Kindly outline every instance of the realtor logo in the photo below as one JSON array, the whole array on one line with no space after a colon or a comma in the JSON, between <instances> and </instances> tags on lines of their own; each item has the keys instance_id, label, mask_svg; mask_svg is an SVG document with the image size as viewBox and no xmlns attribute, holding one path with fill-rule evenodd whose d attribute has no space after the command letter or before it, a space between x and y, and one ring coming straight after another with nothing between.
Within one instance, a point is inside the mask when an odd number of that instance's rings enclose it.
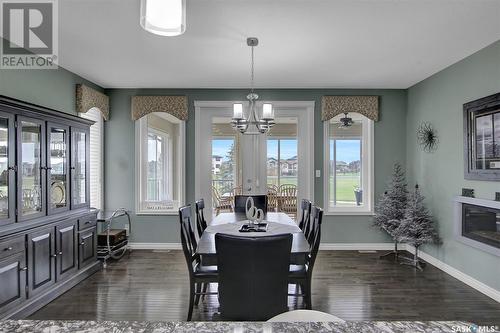
<instances>
[{"instance_id":1,"label":"realtor logo","mask_svg":"<svg viewBox=\"0 0 500 333\"><path fill-rule=\"evenodd\" d=\"M57 14L57 0L32 0L28 1L14 0L0 0L1 34L2 40L0 68L5 69L53 69L57 68L58 43Z\"/></svg>"}]
</instances>

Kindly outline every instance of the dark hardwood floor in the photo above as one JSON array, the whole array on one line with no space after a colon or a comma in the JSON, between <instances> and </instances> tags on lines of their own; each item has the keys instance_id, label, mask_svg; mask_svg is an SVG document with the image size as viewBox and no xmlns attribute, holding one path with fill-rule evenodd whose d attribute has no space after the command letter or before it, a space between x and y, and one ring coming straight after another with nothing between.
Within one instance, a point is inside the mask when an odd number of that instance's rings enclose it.
<instances>
[{"instance_id":1,"label":"dark hardwood floor","mask_svg":"<svg viewBox=\"0 0 500 333\"><path fill-rule=\"evenodd\" d=\"M380 253L359 253L355 251L320 251L315 268L313 287L313 309L327 312L346 320L422 320L454 320L469 321L485 325L498 325L500 321L500 304L430 265L422 272L379 258ZM188 300L188 279L186 265L181 251L137 251L117 262L110 262L106 270L97 273L29 317L29 319L131 320L152 321L182 321L186 319ZM212 320L218 306L216 295L210 295L194 311L193 320ZM290 308L302 307L302 301L290 296L289 301Z\"/></svg>"}]
</instances>

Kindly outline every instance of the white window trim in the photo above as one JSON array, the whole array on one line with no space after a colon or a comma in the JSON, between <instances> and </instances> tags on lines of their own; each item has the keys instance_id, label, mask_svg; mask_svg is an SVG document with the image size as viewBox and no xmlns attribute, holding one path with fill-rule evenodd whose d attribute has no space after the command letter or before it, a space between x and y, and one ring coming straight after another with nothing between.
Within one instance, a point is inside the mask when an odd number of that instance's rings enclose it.
<instances>
[{"instance_id":1,"label":"white window trim","mask_svg":"<svg viewBox=\"0 0 500 333\"><path fill-rule=\"evenodd\" d=\"M141 193L143 193L143 185L141 182L143 168L141 163L143 150L147 149L145 141L141 140L143 131L147 132L147 117L145 116L135 121L135 215L152 215L156 216L161 215L178 215L178 209L166 210L145 210L141 208ZM178 174L173 176L179 178L179 208L185 204L185 152L186 148L185 141L185 121L181 121L179 124L179 129L178 138L179 140L177 156L177 166ZM170 173L173 166L173 162L171 161L168 166ZM172 149L172 140L168 140L170 149Z\"/></svg>"},{"instance_id":2,"label":"white window trim","mask_svg":"<svg viewBox=\"0 0 500 333\"><path fill-rule=\"evenodd\" d=\"M369 120L363 123L362 161L363 175L368 175L368 179L365 183L367 188L363 188L363 201L367 205L348 207L330 207L329 188L329 176L330 146L329 142L330 138L329 133L330 120L323 122L324 167L323 167L324 209L325 215L374 215L374 121ZM356 114L348 114L355 122L357 118L359 121L363 116Z\"/></svg>"}]
</instances>

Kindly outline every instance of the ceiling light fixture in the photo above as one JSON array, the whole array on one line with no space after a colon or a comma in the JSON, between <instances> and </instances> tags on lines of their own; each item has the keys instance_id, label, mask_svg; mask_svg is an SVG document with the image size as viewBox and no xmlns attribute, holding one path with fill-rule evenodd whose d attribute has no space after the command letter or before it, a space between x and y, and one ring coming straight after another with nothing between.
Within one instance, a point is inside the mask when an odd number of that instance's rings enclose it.
<instances>
[{"instance_id":1,"label":"ceiling light fixture","mask_svg":"<svg viewBox=\"0 0 500 333\"><path fill-rule=\"evenodd\" d=\"M346 128L352 126L354 124L354 120L353 122L352 118L348 117L348 113L344 113L344 117L340 118L340 123L339 128Z\"/></svg>"},{"instance_id":2,"label":"ceiling light fixture","mask_svg":"<svg viewBox=\"0 0 500 333\"><path fill-rule=\"evenodd\" d=\"M141 0L140 24L142 28L151 33L163 36L177 36L183 34L186 28L186 0Z\"/></svg>"},{"instance_id":3,"label":"ceiling light fixture","mask_svg":"<svg viewBox=\"0 0 500 333\"><path fill-rule=\"evenodd\" d=\"M249 100L248 114L246 117L244 110L243 103L237 103L233 104L233 116L231 124L234 129L243 134L255 135L267 133L275 125L273 105L270 103L264 103L262 107L262 116L260 119L257 114L257 107L256 102L259 97L254 91L254 47L258 45L258 39L254 37L247 38L247 45L251 47L251 92L245 97Z\"/></svg>"}]
</instances>

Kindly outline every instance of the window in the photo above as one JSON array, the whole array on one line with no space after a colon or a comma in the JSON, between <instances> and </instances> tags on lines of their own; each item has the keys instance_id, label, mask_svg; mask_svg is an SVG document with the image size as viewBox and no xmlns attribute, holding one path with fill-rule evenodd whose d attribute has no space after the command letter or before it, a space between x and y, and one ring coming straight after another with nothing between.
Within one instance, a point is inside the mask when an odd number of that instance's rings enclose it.
<instances>
[{"instance_id":1,"label":"window","mask_svg":"<svg viewBox=\"0 0 500 333\"><path fill-rule=\"evenodd\" d=\"M270 185L274 185L278 187L287 184L297 185L298 175L298 164L297 143L297 139L293 138L277 138L267 137L267 183Z\"/></svg>"},{"instance_id":2,"label":"window","mask_svg":"<svg viewBox=\"0 0 500 333\"><path fill-rule=\"evenodd\" d=\"M104 209L103 184L103 156L104 120L100 110L96 108L92 108L88 112L79 114L81 117L95 122L90 128L90 157L89 155L90 163L90 206L99 209Z\"/></svg>"},{"instance_id":3,"label":"window","mask_svg":"<svg viewBox=\"0 0 500 333\"><path fill-rule=\"evenodd\" d=\"M183 204L184 190L184 122L166 113L152 113L136 121L136 212L140 214L176 214L179 207Z\"/></svg>"},{"instance_id":4,"label":"window","mask_svg":"<svg viewBox=\"0 0 500 333\"><path fill-rule=\"evenodd\" d=\"M355 123L348 127L340 127L339 119L345 115L335 117L329 121L325 122L324 128L325 144L325 205L327 212L346 214L371 214L373 209L373 121L359 114L349 114Z\"/></svg>"}]
</instances>

